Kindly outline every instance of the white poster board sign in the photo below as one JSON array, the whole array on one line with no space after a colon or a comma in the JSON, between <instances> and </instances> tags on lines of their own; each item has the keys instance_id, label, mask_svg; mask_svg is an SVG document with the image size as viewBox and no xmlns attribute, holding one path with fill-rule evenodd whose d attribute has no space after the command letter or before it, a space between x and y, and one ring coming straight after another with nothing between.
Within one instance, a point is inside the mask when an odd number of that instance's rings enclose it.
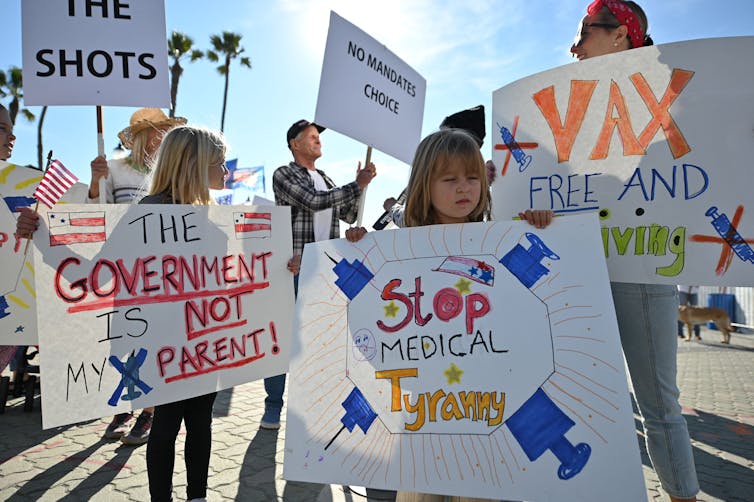
<instances>
[{"instance_id":1,"label":"white poster board sign","mask_svg":"<svg viewBox=\"0 0 754 502\"><path fill-rule=\"evenodd\" d=\"M41 214L42 223L33 240L40 250L35 256L37 295L43 308L38 309L43 410L43 426L47 428L193 397L288 371L293 281L287 265L292 247L289 208L242 206L120 205L62 205Z\"/></svg>"},{"instance_id":2,"label":"white poster board sign","mask_svg":"<svg viewBox=\"0 0 754 502\"><path fill-rule=\"evenodd\" d=\"M603 243L611 280L626 282L754 286L754 220L744 209L753 207L751 160L754 156L754 57L754 36L689 41L642 48L578 62L521 79L496 91L493 97L493 158L502 171L493 191L495 219L509 219L523 208L550 208L561 214L598 210L601 219Z\"/></svg>"},{"instance_id":3,"label":"white poster board sign","mask_svg":"<svg viewBox=\"0 0 754 502\"><path fill-rule=\"evenodd\" d=\"M357 27L331 11L328 35L323 63L315 118L315 122L334 130L410 164L420 140L426 90L426 80L391 51Z\"/></svg>"},{"instance_id":4,"label":"white poster board sign","mask_svg":"<svg viewBox=\"0 0 754 502\"><path fill-rule=\"evenodd\" d=\"M24 100L25 105L105 105L169 107L169 81L164 0L119 0L96 2L77 0L51 2L47 0L23 0L22 5L22 33Z\"/></svg>"},{"instance_id":5,"label":"white poster board sign","mask_svg":"<svg viewBox=\"0 0 754 502\"><path fill-rule=\"evenodd\" d=\"M36 200L31 197L42 177L42 172L31 167L17 165L0 161L0 238L0 345L34 345L38 344L36 313L36 295L34 280L33 246L26 247L26 241L15 238L17 207L34 207ZM59 204L71 202L78 203L85 201L87 186L82 183L77 183L64 194Z\"/></svg>"},{"instance_id":6,"label":"white poster board sign","mask_svg":"<svg viewBox=\"0 0 754 502\"><path fill-rule=\"evenodd\" d=\"M354 245L342 239L305 246L293 329L297 332L291 364L284 466L285 479L509 500L646 500L645 488L614 309L594 214L560 219L541 232L519 221L423 227L371 233Z\"/></svg>"}]
</instances>

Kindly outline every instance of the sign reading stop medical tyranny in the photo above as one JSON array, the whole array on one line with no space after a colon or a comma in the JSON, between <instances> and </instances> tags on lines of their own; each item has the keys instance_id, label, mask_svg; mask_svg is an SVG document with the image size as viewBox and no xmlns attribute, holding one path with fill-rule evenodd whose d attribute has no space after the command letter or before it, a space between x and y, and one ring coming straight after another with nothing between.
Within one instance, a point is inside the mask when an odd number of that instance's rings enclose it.
<instances>
[{"instance_id":1,"label":"sign reading stop medical tyranny","mask_svg":"<svg viewBox=\"0 0 754 502\"><path fill-rule=\"evenodd\" d=\"M50 2L46 0L23 0L22 5L24 102L28 105L107 105L169 107L169 93L164 0L75 0Z\"/></svg>"},{"instance_id":2,"label":"sign reading stop medical tyranny","mask_svg":"<svg viewBox=\"0 0 754 502\"><path fill-rule=\"evenodd\" d=\"M544 500L556 493L573 500L641 500L645 497L633 419L604 259L600 255L598 222L593 214L560 219L541 232L519 221L435 226L371 233L359 242L329 241L305 247L293 330L301 335L292 357L284 475L287 479L336 483L429 493L521 500Z\"/></svg>"}]
</instances>

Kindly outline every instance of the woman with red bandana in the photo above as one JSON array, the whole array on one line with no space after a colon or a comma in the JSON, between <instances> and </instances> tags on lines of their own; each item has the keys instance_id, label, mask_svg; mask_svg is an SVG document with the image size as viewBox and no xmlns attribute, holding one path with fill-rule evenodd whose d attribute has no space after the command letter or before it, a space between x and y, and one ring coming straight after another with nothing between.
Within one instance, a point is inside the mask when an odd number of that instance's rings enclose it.
<instances>
[{"instance_id":1,"label":"woman with red bandana","mask_svg":"<svg viewBox=\"0 0 754 502\"><path fill-rule=\"evenodd\" d=\"M636 400L643 419L648 453L663 487L669 493L671 501L694 501L699 490L692 449L686 421L682 415L676 378L677 337L672 335L676 327L678 300L676 287L672 285L613 283L611 285L622 344L632 381ZM570 50L573 55L581 60L654 44L647 34L647 18L642 9L633 1L611 0L596 0L587 7L587 15L582 19L578 35Z\"/></svg>"}]
</instances>

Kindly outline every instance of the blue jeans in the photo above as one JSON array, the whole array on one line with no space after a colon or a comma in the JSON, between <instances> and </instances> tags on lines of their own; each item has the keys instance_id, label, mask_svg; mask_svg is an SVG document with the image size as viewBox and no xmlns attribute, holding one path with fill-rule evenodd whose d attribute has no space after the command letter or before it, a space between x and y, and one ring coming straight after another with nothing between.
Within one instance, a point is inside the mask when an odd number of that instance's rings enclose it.
<instances>
[{"instance_id":1,"label":"blue jeans","mask_svg":"<svg viewBox=\"0 0 754 502\"><path fill-rule=\"evenodd\" d=\"M695 293L691 293L679 292L679 305L689 305L694 306L698 305L698 295ZM683 336L685 327L685 324L678 320L678 337ZM694 324L693 328L694 334L698 339L700 336L700 325ZM689 338L691 337L691 333L689 333Z\"/></svg>"},{"instance_id":2,"label":"blue jeans","mask_svg":"<svg viewBox=\"0 0 754 502\"><path fill-rule=\"evenodd\" d=\"M678 337L671 335L677 320L678 295L676 287L671 285L634 284L612 282L611 286L622 344L646 434L647 449L653 466L665 491L673 497L688 498L695 496L699 489L692 449L686 421L681 412L678 388L676 382L677 366L676 362Z\"/></svg>"},{"instance_id":3,"label":"blue jeans","mask_svg":"<svg viewBox=\"0 0 754 502\"><path fill-rule=\"evenodd\" d=\"M261 421L270 422L279 422L281 410L283 405L283 395L285 390L286 374L264 378L264 386L267 395L265 399L265 412ZM299 274L293 276L294 286L294 295L297 296Z\"/></svg>"}]
</instances>

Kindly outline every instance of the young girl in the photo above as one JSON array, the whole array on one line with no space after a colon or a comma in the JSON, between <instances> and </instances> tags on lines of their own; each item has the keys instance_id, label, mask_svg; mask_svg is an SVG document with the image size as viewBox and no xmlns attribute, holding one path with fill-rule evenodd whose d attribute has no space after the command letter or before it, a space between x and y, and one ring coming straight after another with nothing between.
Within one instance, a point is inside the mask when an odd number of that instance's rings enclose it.
<instances>
[{"instance_id":1,"label":"young girl","mask_svg":"<svg viewBox=\"0 0 754 502\"><path fill-rule=\"evenodd\" d=\"M413 162L407 190L408 195L403 216L406 227L440 224L479 222L490 219L491 205L487 169L477 142L471 134L461 129L442 129L424 138L418 147ZM553 212L549 210L527 210L519 213L519 217L538 228L544 228L552 222ZM346 238L354 243L359 240L368 232L362 227L354 227L346 230Z\"/></svg>"},{"instance_id":2,"label":"young girl","mask_svg":"<svg viewBox=\"0 0 754 502\"><path fill-rule=\"evenodd\" d=\"M215 392L209 394L167 404L156 406L151 434L147 446L147 463L151 501L172 500L172 478L175 454L175 442L182 420L186 427L186 435L184 456L187 474L187 499L200 501L206 497L206 493L211 444L212 407L216 396ZM141 204L187 204L204 205L213 203L208 189L222 189L228 172L225 165L226 144L220 134L206 129L187 126L180 126L167 133L160 146L148 195L141 200ZM299 259L292 259L288 264L288 268L293 274L298 273Z\"/></svg>"},{"instance_id":3,"label":"young girl","mask_svg":"<svg viewBox=\"0 0 754 502\"><path fill-rule=\"evenodd\" d=\"M490 219L491 205L487 170L477 142L468 132L460 129L443 129L424 138L418 147L413 161L407 189L408 194L404 214L404 226L409 227L437 224L480 222ZM446 500L469 502L483 499L399 492L396 502L442 502ZM544 228L552 222L553 212L549 210L527 210L519 214L520 218L539 228ZM347 230L346 237L351 243L360 240L367 232L362 226Z\"/></svg>"},{"instance_id":4,"label":"young girl","mask_svg":"<svg viewBox=\"0 0 754 502\"><path fill-rule=\"evenodd\" d=\"M187 479L187 499L192 500L205 498L210 457L212 410L216 392L167 404L156 406L151 432L147 445L147 466L151 501L172 501L172 479L175 456L175 441L183 420L186 427L186 434L184 455ZM222 189L228 172L225 166L226 145L222 136L210 130L186 126L180 126L167 133L160 146L148 195L139 202L145 204L191 204L204 205L212 203L208 189Z\"/></svg>"}]
</instances>

